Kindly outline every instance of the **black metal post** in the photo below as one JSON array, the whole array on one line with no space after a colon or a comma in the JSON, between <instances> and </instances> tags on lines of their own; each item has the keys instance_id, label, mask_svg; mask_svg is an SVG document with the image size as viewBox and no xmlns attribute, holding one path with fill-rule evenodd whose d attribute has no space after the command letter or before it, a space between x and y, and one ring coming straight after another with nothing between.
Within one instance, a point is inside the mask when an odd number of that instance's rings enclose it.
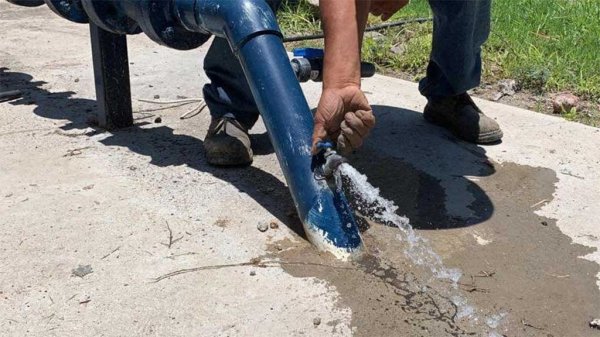
<instances>
[{"instance_id":1,"label":"black metal post","mask_svg":"<svg viewBox=\"0 0 600 337\"><path fill-rule=\"evenodd\" d=\"M90 30L93 64L95 80L96 96L98 104L98 123L100 127L108 129L115 129L133 126L133 121L127 47L126 35L119 35L103 30L93 23L90 23Z\"/></svg>"}]
</instances>

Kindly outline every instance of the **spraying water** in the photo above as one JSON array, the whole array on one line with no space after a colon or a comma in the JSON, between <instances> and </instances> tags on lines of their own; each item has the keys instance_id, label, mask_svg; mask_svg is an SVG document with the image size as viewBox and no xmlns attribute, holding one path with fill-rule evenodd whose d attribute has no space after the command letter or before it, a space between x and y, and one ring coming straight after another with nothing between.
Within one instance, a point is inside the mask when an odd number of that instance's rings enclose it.
<instances>
[{"instance_id":1,"label":"spraying water","mask_svg":"<svg viewBox=\"0 0 600 337\"><path fill-rule=\"evenodd\" d=\"M349 186L352 193L362 199L361 202L367 205L374 211L367 214L374 220L386 224L391 224L398 227L401 230L400 239L406 242L408 246L406 253L408 257L414 264L428 268L435 278L450 280L455 288L462 275L459 269L451 269L444 266L440 256L433 251L428 241L417 234L410 224L409 219L396 213L398 208L393 202L381 197L379 189L371 185L368 181L366 176L360 173L348 164L342 164L339 169L339 173L351 182Z\"/></svg>"}]
</instances>

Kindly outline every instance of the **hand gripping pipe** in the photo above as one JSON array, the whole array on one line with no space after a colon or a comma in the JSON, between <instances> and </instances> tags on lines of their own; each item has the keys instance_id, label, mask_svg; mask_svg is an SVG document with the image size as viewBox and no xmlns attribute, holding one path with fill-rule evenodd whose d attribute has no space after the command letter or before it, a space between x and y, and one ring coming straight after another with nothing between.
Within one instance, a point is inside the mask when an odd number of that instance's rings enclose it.
<instances>
[{"instance_id":1,"label":"hand gripping pipe","mask_svg":"<svg viewBox=\"0 0 600 337\"><path fill-rule=\"evenodd\" d=\"M54 11L72 21L85 22L87 18L102 28L116 33L131 34L142 31L158 43L179 49L192 49L204 43L211 34L226 38L239 59L269 134L307 236L318 249L330 252L342 259L354 258L361 252L362 242L353 213L341 189L330 187L326 181L318 178L314 169L321 164L311 153L311 139L313 128L313 117L290 63L274 13L264 0L44 0ZM16 3L26 0L10 0Z\"/></svg>"}]
</instances>

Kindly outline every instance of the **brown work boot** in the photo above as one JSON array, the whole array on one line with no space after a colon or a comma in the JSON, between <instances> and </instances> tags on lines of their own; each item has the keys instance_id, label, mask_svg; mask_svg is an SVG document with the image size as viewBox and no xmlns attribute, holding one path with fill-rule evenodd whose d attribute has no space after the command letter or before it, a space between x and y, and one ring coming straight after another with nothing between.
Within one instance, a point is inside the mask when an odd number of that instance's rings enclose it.
<instances>
[{"instance_id":1,"label":"brown work boot","mask_svg":"<svg viewBox=\"0 0 600 337\"><path fill-rule=\"evenodd\" d=\"M486 116L476 105L468 94L465 93L457 96L444 97L439 99L429 99L424 111L424 118L429 122L446 128L453 132L458 138L472 143L483 144L495 143L501 140L503 133L496 121Z\"/></svg>"},{"instance_id":2,"label":"brown work boot","mask_svg":"<svg viewBox=\"0 0 600 337\"><path fill-rule=\"evenodd\" d=\"M204 141L204 145L207 162L212 165L221 166L240 166L252 164L253 154L251 147L251 143L247 129L238 122L232 114L227 114L220 118L212 120L207 134Z\"/></svg>"}]
</instances>

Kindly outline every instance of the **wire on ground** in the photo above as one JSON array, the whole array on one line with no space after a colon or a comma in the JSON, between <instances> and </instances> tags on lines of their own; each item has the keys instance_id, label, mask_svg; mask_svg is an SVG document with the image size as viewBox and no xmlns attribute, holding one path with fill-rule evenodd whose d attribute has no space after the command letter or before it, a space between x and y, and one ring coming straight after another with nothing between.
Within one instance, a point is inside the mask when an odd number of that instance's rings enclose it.
<instances>
[{"instance_id":1,"label":"wire on ground","mask_svg":"<svg viewBox=\"0 0 600 337\"><path fill-rule=\"evenodd\" d=\"M432 21L432 18L416 18L412 19L409 19L380 24L370 26L365 29L365 32L378 31L387 29L393 27L401 26L412 23L422 23ZM324 34L320 34L302 35L293 35L284 37L283 42L293 42L311 40L320 39L324 38Z\"/></svg>"}]
</instances>

